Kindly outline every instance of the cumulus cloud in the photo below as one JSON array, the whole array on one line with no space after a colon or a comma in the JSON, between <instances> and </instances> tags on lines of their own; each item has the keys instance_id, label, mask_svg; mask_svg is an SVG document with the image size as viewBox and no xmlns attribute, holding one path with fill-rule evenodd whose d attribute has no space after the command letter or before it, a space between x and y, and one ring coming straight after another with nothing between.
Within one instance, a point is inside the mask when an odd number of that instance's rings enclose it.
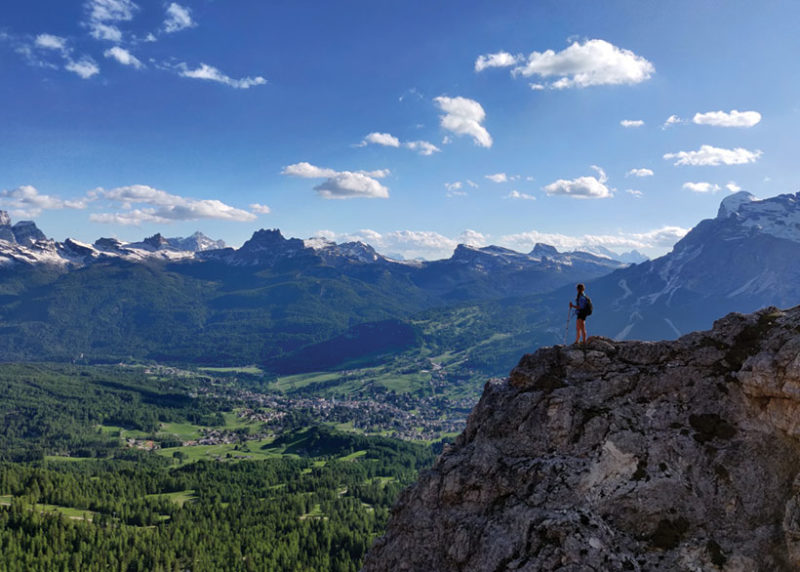
<instances>
[{"instance_id":1,"label":"cumulus cloud","mask_svg":"<svg viewBox=\"0 0 800 572\"><path fill-rule=\"evenodd\" d=\"M105 57L114 59L122 65L131 66L137 69L141 69L143 66L142 62L134 56L127 50L118 46L115 46L103 52Z\"/></svg>"},{"instance_id":2,"label":"cumulus cloud","mask_svg":"<svg viewBox=\"0 0 800 572\"><path fill-rule=\"evenodd\" d=\"M266 79L260 76L237 79L232 78L226 75L216 68L203 63L197 68L192 70L184 63L178 65L180 76L188 78L205 80L220 83L238 89L247 89L254 86L266 84Z\"/></svg>"},{"instance_id":3,"label":"cumulus cloud","mask_svg":"<svg viewBox=\"0 0 800 572\"><path fill-rule=\"evenodd\" d=\"M250 210L255 213L260 214L268 214L272 212L269 206L255 203L249 205Z\"/></svg>"},{"instance_id":4,"label":"cumulus cloud","mask_svg":"<svg viewBox=\"0 0 800 572\"><path fill-rule=\"evenodd\" d=\"M69 60L65 66L65 69L74 73L84 79L87 79L99 73L100 69L93 59L87 56L85 56L76 61Z\"/></svg>"},{"instance_id":5,"label":"cumulus cloud","mask_svg":"<svg viewBox=\"0 0 800 572\"><path fill-rule=\"evenodd\" d=\"M40 34L35 39L35 45L40 48L56 50L64 52L67 47L67 42L65 38L48 34Z\"/></svg>"},{"instance_id":6,"label":"cumulus cloud","mask_svg":"<svg viewBox=\"0 0 800 572\"><path fill-rule=\"evenodd\" d=\"M714 193L720 190L720 185L714 184L707 182L687 182L682 185L682 188L698 193Z\"/></svg>"},{"instance_id":7,"label":"cumulus cloud","mask_svg":"<svg viewBox=\"0 0 800 572\"><path fill-rule=\"evenodd\" d=\"M302 162L287 166L282 170L282 174L304 178L325 178L324 182L314 187L320 196L327 199L372 198L389 198L389 189L379 183L377 179L386 177L390 174L388 170L362 171L336 171L332 169L318 167L306 162Z\"/></svg>"},{"instance_id":8,"label":"cumulus cloud","mask_svg":"<svg viewBox=\"0 0 800 572\"><path fill-rule=\"evenodd\" d=\"M398 138L388 133L372 132L367 135L362 141L361 146L369 144L375 144L383 146L396 147L400 147L400 142Z\"/></svg>"},{"instance_id":9,"label":"cumulus cloud","mask_svg":"<svg viewBox=\"0 0 800 572\"><path fill-rule=\"evenodd\" d=\"M470 229L466 229L459 235L458 240L459 243L478 247L488 246L489 236L477 231Z\"/></svg>"},{"instance_id":10,"label":"cumulus cloud","mask_svg":"<svg viewBox=\"0 0 800 572\"><path fill-rule=\"evenodd\" d=\"M596 198L595 199L612 197L613 193L605 184L607 181L607 177L603 169L597 166L591 167L598 172L598 177L590 176L581 177L571 180L560 179L544 187L543 190L549 195L564 195L582 199Z\"/></svg>"},{"instance_id":11,"label":"cumulus cloud","mask_svg":"<svg viewBox=\"0 0 800 572\"><path fill-rule=\"evenodd\" d=\"M424 156L429 156L441 150L438 147L431 143L426 141L420 140L415 141L410 141L403 143L403 146Z\"/></svg>"},{"instance_id":12,"label":"cumulus cloud","mask_svg":"<svg viewBox=\"0 0 800 572\"><path fill-rule=\"evenodd\" d=\"M130 0L90 0L84 5L88 15L87 25L94 39L118 42L122 41L122 32L115 24L132 20L139 7Z\"/></svg>"},{"instance_id":13,"label":"cumulus cloud","mask_svg":"<svg viewBox=\"0 0 800 572\"><path fill-rule=\"evenodd\" d=\"M679 124L685 122L681 118L674 114L669 116L662 126L662 129L666 129L674 125Z\"/></svg>"},{"instance_id":14,"label":"cumulus cloud","mask_svg":"<svg viewBox=\"0 0 800 572\"><path fill-rule=\"evenodd\" d=\"M490 180L496 183L503 183L508 181L509 179L506 173L497 173L495 174L485 175L485 178Z\"/></svg>"},{"instance_id":15,"label":"cumulus cloud","mask_svg":"<svg viewBox=\"0 0 800 572\"><path fill-rule=\"evenodd\" d=\"M655 174L652 170L645 168L633 168L626 173L626 176L645 177L652 176Z\"/></svg>"},{"instance_id":16,"label":"cumulus cloud","mask_svg":"<svg viewBox=\"0 0 800 572\"><path fill-rule=\"evenodd\" d=\"M390 257L401 257L407 259L414 259L421 258L430 260L448 258L461 240L453 239L433 231L399 230L383 233L368 229L364 229L354 233L337 233L329 231L321 231L316 234L330 240L341 242L360 241L369 244L379 252ZM476 240L480 233L468 236L462 235L463 238ZM469 234L474 231L464 231Z\"/></svg>"},{"instance_id":17,"label":"cumulus cloud","mask_svg":"<svg viewBox=\"0 0 800 572\"><path fill-rule=\"evenodd\" d=\"M748 111L740 112L737 110L732 110L728 113L721 111L715 111L703 113L696 113L693 119L695 124L725 127L743 127L747 128L752 127L760 122L762 117L760 113L756 111Z\"/></svg>"},{"instance_id":18,"label":"cumulus cloud","mask_svg":"<svg viewBox=\"0 0 800 572\"><path fill-rule=\"evenodd\" d=\"M5 209L11 211L14 216L22 218L36 218L45 210L57 210L66 208L77 209L85 208L86 200L63 200L53 196L40 194L36 188L30 185L24 185L13 189L0 191L0 204Z\"/></svg>"},{"instance_id":19,"label":"cumulus cloud","mask_svg":"<svg viewBox=\"0 0 800 572\"><path fill-rule=\"evenodd\" d=\"M478 56L474 66L475 72L480 72L487 68L502 67L509 67L515 65L519 60L520 56L516 56L506 52L501 51L496 53Z\"/></svg>"},{"instance_id":20,"label":"cumulus cloud","mask_svg":"<svg viewBox=\"0 0 800 572\"><path fill-rule=\"evenodd\" d=\"M122 212L92 214L89 219L95 222L136 225L147 222L165 223L201 219L213 219L244 222L254 221L257 216L250 212L233 207L215 199L196 199L174 195L146 185L137 184L108 190L96 189L86 195L91 200L103 200L121 207ZM136 209L133 205L140 205Z\"/></svg>"},{"instance_id":21,"label":"cumulus cloud","mask_svg":"<svg viewBox=\"0 0 800 572\"><path fill-rule=\"evenodd\" d=\"M625 119L627 120L622 120L620 121L620 125L626 128L635 128L640 127L644 125L644 121L642 120L629 120Z\"/></svg>"},{"instance_id":22,"label":"cumulus cloud","mask_svg":"<svg viewBox=\"0 0 800 572\"><path fill-rule=\"evenodd\" d=\"M742 187L737 184L733 181L731 181L725 185L726 189L733 193L737 192L743 189L742 188Z\"/></svg>"},{"instance_id":23,"label":"cumulus cloud","mask_svg":"<svg viewBox=\"0 0 800 572\"><path fill-rule=\"evenodd\" d=\"M727 149L714 147L710 145L702 145L698 151L682 151L675 153L668 153L662 156L665 160L677 159L673 165L707 166L730 165L753 163L757 161L763 153L759 150L751 151L743 148Z\"/></svg>"},{"instance_id":24,"label":"cumulus cloud","mask_svg":"<svg viewBox=\"0 0 800 572\"><path fill-rule=\"evenodd\" d=\"M655 71L653 64L629 50L622 49L604 40L594 39L582 42L575 42L562 51L531 52L525 63L514 68L512 74L526 77L537 76L544 78L558 78L546 85L552 89L579 88L601 85L637 84L650 78Z\"/></svg>"},{"instance_id":25,"label":"cumulus cloud","mask_svg":"<svg viewBox=\"0 0 800 572\"><path fill-rule=\"evenodd\" d=\"M425 156L429 156L441 150L430 142L420 140L414 141L401 142L398 138L388 133L373 132L368 134L357 146L362 147L371 144L397 148L402 146Z\"/></svg>"},{"instance_id":26,"label":"cumulus cloud","mask_svg":"<svg viewBox=\"0 0 800 572\"><path fill-rule=\"evenodd\" d=\"M167 7L166 12L167 16L164 22L164 30L168 33L172 33L196 26L196 25L192 18L190 9L173 2Z\"/></svg>"},{"instance_id":27,"label":"cumulus cloud","mask_svg":"<svg viewBox=\"0 0 800 572\"><path fill-rule=\"evenodd\" d=\"M532 195L524 193L520 193L518 190L513 190L505 197L510 199L531 200L536 200L536 197Z\"/></svg>"},{"instance_id":28,"label":"cumulus cloud","mask_svg":"<svg viewBox=\"0 0 800 572\"><path fill-rule=\"evenodd\" d=\"M447 130L458 135L467 135L472 137L476 145L488 148L492 146L493 141L489 133L482 124L486 116L484 109L477 101L462 97L451 97L440 96L433 99L445 115L440 116L441 126Z\"/></svg>"}]
</instances>

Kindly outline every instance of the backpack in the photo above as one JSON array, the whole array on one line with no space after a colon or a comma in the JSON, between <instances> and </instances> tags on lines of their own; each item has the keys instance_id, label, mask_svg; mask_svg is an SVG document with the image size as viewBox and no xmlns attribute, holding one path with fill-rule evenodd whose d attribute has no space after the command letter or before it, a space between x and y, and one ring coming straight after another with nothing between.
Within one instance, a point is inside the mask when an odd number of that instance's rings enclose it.
<instances>
[{"instance_id":1,"label":"backpack","mask_svg":"<svg viewBox=\"0 0 800 572\"><path fill-rule=\"evenodd\" d=\"M579 308L584 311L585 315L587 316L591 315L593 310L593 306L592 302L590 298L584 294L580 294L584 299L585 300L582 308Z\"/></svg>"}]
</instances>

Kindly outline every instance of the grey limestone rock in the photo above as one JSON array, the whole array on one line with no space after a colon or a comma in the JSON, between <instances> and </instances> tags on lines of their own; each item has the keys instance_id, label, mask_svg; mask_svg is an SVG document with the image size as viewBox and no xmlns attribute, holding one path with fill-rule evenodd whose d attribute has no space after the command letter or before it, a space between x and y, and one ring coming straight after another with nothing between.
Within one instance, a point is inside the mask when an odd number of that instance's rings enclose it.
<instances>
[{"instance_id":1,"label":"grey limestone rock","mask_svg":"<svg viewBox=\"0 0 800 572\"><path fill-rule=\"evenodd\" d=\"M377 540L365 560L364 571L608 571L612 570L771 571L800 570L800 307L785 311L769 308L750 315L731 314L715 323L713 330L691 334L670 342L620 342L594 337L584 346L548 347L524 357L506 380L488 383L462 434L398 501L394 508L385 536Z\"/></svg>"}]
</instances>

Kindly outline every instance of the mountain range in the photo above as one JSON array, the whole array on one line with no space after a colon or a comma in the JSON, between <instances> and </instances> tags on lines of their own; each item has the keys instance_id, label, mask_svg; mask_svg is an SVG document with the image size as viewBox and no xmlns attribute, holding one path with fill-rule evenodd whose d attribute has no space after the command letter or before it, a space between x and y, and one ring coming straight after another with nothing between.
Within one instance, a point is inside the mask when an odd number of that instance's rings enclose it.
<instances>
[{"instance_id":1,"label":"mountain range","mask_svg":"<svg viewBox=\"0 0 800 572\"><path fill-rule=\"evenodd\" d=\"M571 340L564 321L576 282L584 282L596 308L588 323L589 333L616 339L670 339L690 331L710 327L713 320L731 311L748 312L767 305L788 307L800 302L795 286L800 279L800 192L760 200L742 191L724 198L716 218L701 221L663 257L630 265L588 252L563 252L539 243L527 254L495 246L479 247L459 245L449 259L434 261L397 261L381 255L368 245L357 242L338 244L321 239L286 238L277 230L259 230L239 248L230 248L199 233L187 238L165 238L158 234L133 244L103 237L91 245L68 239L61 243L46 239L33 222L12 223L5 213L0 214L0 318L0 359L146 359L213 364L257 363L284 373L316 367L335 370L354 360L375 362L401 353L433 348L442 353L463 352L462 368L500 376L526 350Z\"/></svg>"}]
</instances>

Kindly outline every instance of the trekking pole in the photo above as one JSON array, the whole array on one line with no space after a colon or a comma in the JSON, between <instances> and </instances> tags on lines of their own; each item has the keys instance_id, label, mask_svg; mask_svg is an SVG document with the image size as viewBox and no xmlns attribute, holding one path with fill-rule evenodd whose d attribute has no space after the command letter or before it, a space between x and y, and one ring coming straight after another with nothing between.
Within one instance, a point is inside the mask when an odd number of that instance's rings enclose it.
<instances>
[{"instance_id":1,"label":"trekking pole","mask_svg":"<svg viewBox=\"0 0 800 572\"><path fill-rule=\"evenodd\" d=\"M564 337L563 344L566 345L569 327L569 322L571 315L572 311L572 307L568 308L568 314L565 327L565 332Z\"/></svg>"}]
</instances>

